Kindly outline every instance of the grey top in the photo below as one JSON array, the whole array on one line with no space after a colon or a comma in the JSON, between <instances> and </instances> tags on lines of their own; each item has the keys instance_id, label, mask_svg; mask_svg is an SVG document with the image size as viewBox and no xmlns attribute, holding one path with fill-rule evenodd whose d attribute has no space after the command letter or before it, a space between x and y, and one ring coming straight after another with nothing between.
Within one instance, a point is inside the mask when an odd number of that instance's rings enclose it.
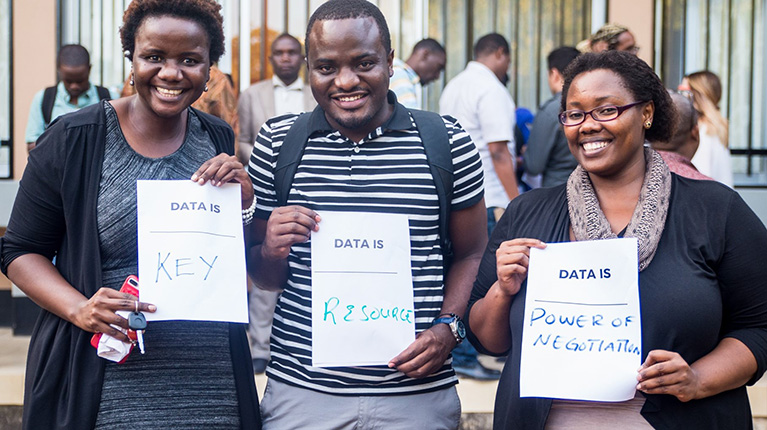
<instances>
[{"instance_id":1,"label":"grey top","mask_svg":"<svg viewBox=\"0 0 767 430\"><path fill-rule=\"evenodd\" d=\"M561 93L558 93L542 105L535 117L524 155L525 166L528 173L532 175L543 174L542 185L548 187L565 183L570 174L578 164L570 151L561 125L558 119L560 111Z\"/></svg>"},{"instance_id":2,"label":"grey top","mask_svg":"<svg viewBox=\"0 0 767 430\"><path fill-rule=\"evenodd\" d=\"M142 356L135 347L124 364L107 363L96 425L96 429L122 429L128 426L139 428L200 428L235 429L241 425L230 350L228 323L192 321L150 322L145 334L146 354ZM104 286L118 289L129 274L138 274L136 180L141 179L188 179L201 164L215 155L215 150L198 117L190 110L185 140L177 151L165 157L147 158L135 152L122 134L114 108L106 103L107 137L97 205L97 216Z\"/></svg>"}]
</instances>

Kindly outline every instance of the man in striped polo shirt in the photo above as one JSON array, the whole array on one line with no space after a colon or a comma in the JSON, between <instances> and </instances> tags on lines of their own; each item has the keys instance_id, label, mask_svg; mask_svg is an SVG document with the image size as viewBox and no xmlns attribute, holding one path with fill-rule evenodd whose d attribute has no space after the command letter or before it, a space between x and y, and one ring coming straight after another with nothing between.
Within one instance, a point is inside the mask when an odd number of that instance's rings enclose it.
<instances>
[{"instance_id":1,"label":"man in striped polo shirt","mask_svg":"<svg viewBox=\"0 0 767 430\"><path fill-rule=\"evenodd\" d=\"M249 273L259 288L284 289L275 312L271 343L272 358L267 370L268 384L262 404L263 429L327 428L332 429L397 428L458 429L461 406L455 388L457 380L448 354L463 337L460 323L487 239L481 160L470 137L452 117L442 117L438 124L444 123L454 171L448 232L455 252L445 283L440 242L438 194L418 129L410 111L399 104L388 89L394 55L385 18L373 3L363 0L330 0L319 7L309 20L306 42L310 86L318 105L307 124L305 149L295 171L286 206L278 206L274 172L286 134L298 117L294 113L269 119L258 134L248 168L258 198L254 223L256 246L249 251ZM389 361L388 366L312 367L312 327L320 322L312 320L312 275L311 235L322 229L322 211L373 212L407 216L410 241L410 262L414 302L415 341ZM369 343L381 341L372 333Z\"/></svg>"}]
</instances>

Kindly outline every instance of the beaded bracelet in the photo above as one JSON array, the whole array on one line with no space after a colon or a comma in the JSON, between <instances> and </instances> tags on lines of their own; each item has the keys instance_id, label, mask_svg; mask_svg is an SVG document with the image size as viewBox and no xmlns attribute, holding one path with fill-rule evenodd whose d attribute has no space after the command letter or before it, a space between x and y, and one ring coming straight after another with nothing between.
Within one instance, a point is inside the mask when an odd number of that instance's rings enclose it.
<instances>
[{"instance_id":1,"label":"beaded bracelet","mask_svg":"<svg viewBox=\"0 0 767 430\"><path fill-rule=\"evenodd\" d=\"M255 197L254 197L253 201L249 208L245 209L242 210L242 214L243 224L245 226L249 225L253 220L254 215L256 207L256 201Z\"/></svg>"}]
</instances>

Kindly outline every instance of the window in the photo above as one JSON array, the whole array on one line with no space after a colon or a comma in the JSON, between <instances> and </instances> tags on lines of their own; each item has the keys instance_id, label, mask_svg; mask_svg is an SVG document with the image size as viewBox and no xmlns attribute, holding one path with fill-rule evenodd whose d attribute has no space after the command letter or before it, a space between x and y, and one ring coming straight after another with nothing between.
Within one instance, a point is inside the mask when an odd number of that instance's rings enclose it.
<instances>
[{"instance_id":1,"label":"window","mask_svg":"<svg viewBox=\"0 0 767 430\"><path fill-rule=\"evenodd\" d=\"M12 7L11 0L0 0L0 179L7 179L12 177L13 170L12 155L13 150L12 146L12 89L11 56L12 50L11 27Z\"/></svg>"}]
</instances>

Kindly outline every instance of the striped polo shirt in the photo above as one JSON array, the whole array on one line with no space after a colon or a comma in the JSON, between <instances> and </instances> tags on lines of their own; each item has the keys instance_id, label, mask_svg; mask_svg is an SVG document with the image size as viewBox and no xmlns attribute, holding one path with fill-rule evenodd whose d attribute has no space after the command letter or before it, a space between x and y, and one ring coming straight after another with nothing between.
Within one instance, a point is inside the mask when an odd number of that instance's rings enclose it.
<instances>
[{"instance_id":1,"label":"striped polo shirt","mask_svg":"<svg viewBox=\"0 0 767 430\"><path fill-rule=\"evenodd\" d=\"M411 242L411 257L416 333L426 330L440 313L443 297L442 257L439 238L438 219L439 207L437 193L421 140L412 117L390 91L389 102L395 104L394 113L384 126L378 128L357 144L331 128L319 106L309 124L310 135L289 192L288 205L301 205L316 211L352 211L403 214L408 216ZM321 368L312 366L311 275L311 243L292 245L288 260L289 271L287 283L275 310L271 341L271 361L267 371L268 376L282 382L326 393L345 395L376 395L409 394L438 390L457 383L449 358L436 373L421 379L413 379L396 370L383 366ZM268 120L257 137L248 168L257 199L256 216L267 220L276 203L273 174L280 149L287 132L297 117L295 113ZM480 157L470 137L453 118L445 116L443 120L448 131L454 168L454 185L451 206L453 211L469 207L479 202L483 196L483 177Z\"/></svg>"}]
</instances>

